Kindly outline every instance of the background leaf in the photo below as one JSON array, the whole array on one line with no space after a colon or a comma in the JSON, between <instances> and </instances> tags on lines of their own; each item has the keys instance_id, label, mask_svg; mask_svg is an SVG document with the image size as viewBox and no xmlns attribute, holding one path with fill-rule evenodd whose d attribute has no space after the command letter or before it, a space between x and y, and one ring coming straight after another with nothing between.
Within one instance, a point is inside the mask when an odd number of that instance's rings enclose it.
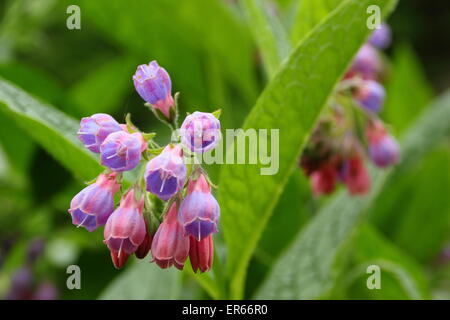
<instances>
[{"instance_id":1,"label":"background leaf","mask_svg":"<svg viewBox=\"0 0 450 320\"><path fill-rule=\"evenodd\" d=\"M270 3L264 0L243 0L242 2L248 17L250 28L257 43L260 49L266 71L270 78L278 68L280 63L287 55L289 53L290 47L285 30L275 14L269 12L270 8L269 7Z\"/></svg>"},{"instance_id":2,"label":"background leaf","mask_svg":"<svg viewBox=\"0 0 450 320\"><path fill-rule=\"evenodd\" d=\"M257 299L315 299L323 297L331 291L336 276L338 256L342 252L350 238L359 220L361 211L368 207L369 202L373 199L386 178L385 174L378 173L378 176L374 176L371 191L366 197L351 198L344 190L334 197L317 214L300 233L292 245L280 258L275 264L268 278L256 295Z\"/></svg>"},{"instance_id":3,"label":"background leaf","mask_svg":"<svg viewBox=\"0 0 450 320\"><path fill-rule=\"evenodd\" d=\"M376 202L370 211L370 221L376 225L381 231L407 253L424 263L428 262L437 256L445 244L450 217L450 201L446 193L441 190L450 190L450 152L442 146L432 152L404 175L390 181L383 190L379 198L384 200Z\"/></svg>"},{"instance_id":4,"label":"background leaf","mask_svg":"<svg viewBox=\"0 0 450 320\"><path fill-rule=\"evenodd\" d=\"M353 261L358 266L349 270L348 275L352 281L348 298L359 299L397 299L400 297L407 299L426 299L430 297L429 284L423 270L414 259L405 254L391 242L383 237L377 230L368 224L364 224L357 233L352 242ZM368 290L366 283L369 274L366 273L368 265L379 265L381 272L381 288L374 290ZM360 269L359 276L356 269Z\"/></svg>"},{"instance_id":5,"label":"background leaf","mask_svg":"<svg viewBox=\"0 0 450 320\"><path fill-rule=\"evenodd\" d=\"M386 86L387 96L387 100L382 112L384 119L395 128L396 132L403 132L427 105L431 101L433 94L432 90L425 77L417 57L411 47L406 44L401 44L396 49L394 53L392 70Z\"/></svg>"},{"instance_id":6,"label":"background leaf","mask_svg":"<svg viewBox=\"0 0 450 320\"><path fill-rule=\"evenodd\" d=\"M304 37L324 18L333 10L340 4L345 0L299 0L295 14L295 22L292 27L291 32L291 39L292 43L296 43Z\"/></svg>"},{"instance_id":7,"label":"background leaf","mask_svg":"<svg viewBox=\"0 0 450 320\"><path fill-rule=\"evenodd\" d=\"M139 0L127 3L120 0L96 1L88 1L82 0L79 5L83 7L83 14L96 27L115 43L128 50L141 59L145 59L143 63L157 58L160 65L164 66L177 82L173 86L183 93L182 98L190 101L190 105L206 105L208 93L205 89L207 80L202 76L204 54L213 53L215 58L224 65L223 71L228 82L234 84L234 89L249 101L255 97L256 93L255 81L250 58L252 54L252 43L247 30L235 14L221 1L198 0L194 1L186 0L174 1L157 0L149 1ZM202 12L202 19L198 19L198 12Z\"/></svg>"},{"instance_id":8,"label":"background leaf","mask_svg":"<svg viewBox=\"0 0 450 320\"><path fill-rule=\"evenodd\" d=\"M361 197L351 197L344 191L333 197L327 205L323 207L298 236L293 244L276 263L269 277L255 297L262 299L313 299L323 297L330 293L337 276L343 266L339 258L343 255L357 225L365 211L377 197L390 171L372 171L372 188L368 195ZM450 134L450 123L446 120L450 115L450 91L433 103L429 108L408 131L401 142L404 161L395 172L392 179L401 172L410 167L437 143Z\"/></svg>"},{"instance_id":9,"label":"background leaf","mask_svg":"<svg viewBox=\"0 0 450 320\"><path fill-rule=\"evenodd\" d=\"M180 275L175 269L160 270L155 264L150 264L146 261L137 261L134 265L126 270L110 284L100 296L99 298L105 300L154 300L175 299L179 298L181 286Z\"/></svg>"},{"instance_id":10,"label":"background leaf","mask_svg":"<svg viewBox=\"0 0 450 320\"><path fill-rule=\"evenodd\" d=\"M119 56L108 61L94 70L83 79L77 83L71 88L69 93L72 99L77 105L78 116L87 116L91 114L92 110L92 105L95 104L96 113L112 113L118 101L123 100L124 95L128 93L132 83L131 78L135 71L136 67L140 63L135 58L124 56Z\"/></svg>"},{"instance_id":11,"label":"background leaf","mask_svg":"<svg viewBox=\"0 0 450 320\"><path fill-rule=\"evenodd\" d=\"M101 167L95 157L85 149L76 137L76 133L80 124L72 118L67 116L60 111L44 103L40 102L23 91L4 80L0 79L0 110L3 114L16 122L18 126L28 134L77 177L82 180L87 181L91 180L101 171Z\"/></svg>"},{"instance_id":12,"label":"background leaf","mask_svg":"<svg viewBox=\"0 0 450 320\"><path fill-rule=\"evenodd\" d=\"M222 208L222 226L228 246L228 274L232 277L231 286L231 294L233 298L242 297L246 269L250 258L282 190L297 163L297 160L310 132L336 83L345 71L351 60L370 32L366 27L366 9L370 1L355 1L351 0L346 2L335 11L304 40L299 45L281 67L261 95L244 124L244 129L280 129L280 138L279 171L276 175L262 176L259 171L261 166L252 165L224 166L222 170L219 197ZM395 1L381 0L376 2L386 15L393 7Z\"/></svg>"},{"instance_id":13,"label":"background leaf","mask_svg":"<svg viewBox=\"0 0 450 320\"><path fill-rule=\"evenodd\" d=\"M296 170L291 176L277 204L263 233L250 263L246 283L246 288L245 297L252 297L256 289L261 285L262 281L270 270L272 265L292 242L298 233L304 226L311 217L314 205L314 201L312 200L311 189L308 179L300 170Z\"/></svg>"}]
</instances>

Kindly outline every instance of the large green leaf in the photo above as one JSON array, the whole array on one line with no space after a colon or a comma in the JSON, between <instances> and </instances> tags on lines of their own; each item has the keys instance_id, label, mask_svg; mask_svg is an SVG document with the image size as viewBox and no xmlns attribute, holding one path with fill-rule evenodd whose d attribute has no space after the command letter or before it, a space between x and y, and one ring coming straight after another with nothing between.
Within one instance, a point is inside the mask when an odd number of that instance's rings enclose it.
<instances>
[{"instance_id":1,"label":"large green leaf","mask_svg":"<svg viewBox=\"0 0 450 320\"><path fill-rule=\"evenodd\" d=\"M258 244L250 264L245 289L245 297L251 297L269 271L273 264L287 247L292 243L301 228L305 226L313 211L314 203L311 193L311 188L308 180L301 170L295 170L288 182L276 205Z\"/></svg>"},{"instance_id":2,"label":"large green leaf","mask_svg":"<svg viewBox=\"0 0 450 320\"><path fill-rule=\"evenodd\" d=\"M250 28L261 52L267 74L272 76L278 68L282 60L286 57L289 52L290 46L284 28L281 24L276 15L270 13L268 9L268 2L264 0L244 0L242 1L249 20Z\"/></svg>"},{"instance_id":3,"label":"large green leaf","mask_svg":"<svg viewBox=\"0 0 450 320\"><path fill-rule=\"evenodd\" d=\"M67 116L60 111L38 100L6 81L0 78L0 111L6 116L15 121L17 125L44 148L77 177L86 181L95 177L101 170L98 160L88 151L82 145L79 141L76 136L79 124L72 118ZM8 134L14 135L14 131Z\"/></svg>"},{"instance_id":4,"label":"large green leaf","mask_svg":"<svg viewBox=\"0 0 450 320\"><path fill-rule=\"evenodd\" d=\"M420 261L427 262L436 257L445 245L445 241L448 236L448 227L450 220L450 199L444 190L450 190L450 156L448 146L446 148L437 150L429 157L410 182L412 186L416 184L418 188L410 193L408 198L403 198L404 207L398 228L392 236L394 242L400 247Z\"/></svg>"},{"instance_id":5,"label":"large green leaf","mask_svg":"<svg viewBox=\"0 0 450 320\"><path fill-rule=\"evenodd\" d=\"M280 133L279 172L274 175L260 175L261 165L247 165L223 166L219 196L222 209L222 225L228 246L228 274L232 277L231 292L233 298L242 297L244 280L247 266L258 240L283 189L296 164L301 151L319 115L335 85L349 65L353 56L369 34L366 24L366 9L369 4L378 4L385 15L389 13L396 1L385 0L373 1L361 1L349 0L344 3L310 33L308 37L302 41L282 65L259 98L244 124L244 129L278 129Z\"/></svg>"},{"instance_id":6,"label":"large green leaf","mask_svg":"<svg viewBox=\"0 0 450 320\"><path fill-rule=\"evenodd\" d=\"M126 56L120 56L109 60L105 63L94 70L84 78L75 84L70 90L70 96L77 104L78 116L87 116L96 113L112 113L114 107L118 107L123 100L123 98L132 85L132 76L136 70L136 66L140 64L137 58Z\"/></svg>"},{"instance_id":7,"label":"large green leaf","mask_svg":"<svg viewBox=\"0 0 450 320\"><path fill-rule=\"evenodd\" d=\"M405 130L431 100L433 95L432 89L430 87L421 68L420 62L416 56L412 48L405 44L403 44L396 48L394 54L392 72L386 86L387 94L387 100L383 110L383 116L387 122L391 124L399 132Z\"/></svg>"},{"instance_id":8,"label":"large green leaf","mask_svg":"<svg viewBox=\"0 0 450 320\"><path fill-rule=\"evenodd\" d=\"M177 1L155 0L150 1L140 0L125 2L121 0L100 0L96 1L84 0L79 2L85 18L96 26L110 39L119 44L125 49L144 59L143 64L155 58L171 74L174 80L174 89L183 93L182 98L187 97L195 105L206 105L207 101L206 80L203 76L204 53L209 52L214 53L216 59L221 62L227 80L248 100L254 98L256 92L255 79L251 58L253 48L249 34L244 25L222 1L198 0L181 0Z\"/></svg>"},{"instance_id":9,"label":"large green leaf","mask_svg":"<svg viewBox=\"0 0 450 320\"><path fill-rule=\"evenodd\" d=\"M350 197L344 190L336 195L310 222L298 236L291 247L285 252L275 265L270 276L259 291L257 297L268 299L310 299L323 297L330 292L339 270L339 254L344 250L364 212L377 197L391 170L372 172L373 185L369 194L363 197ZM450 134L450 91L434 102L429 108L408 131L401 141L403 162L397 169L392 177L392 179L414 164L437 143Z\"/></svg>"},{"instance_id":10,"label":"large green leaf","mask_svg":"<svg viewBox=\"0 0 450 320\"><path fill-rule=\"evenodd\" d=\"M178 299L183 298L181 290L181 284L182 276L186 275L197 281L204 290L214 299L219 299L224 297L218 285L218 281L212 278L210 273L205 273L195 274L192 272L189 260L186 263L183 274L174 268L163 270L158 267L153 263L138 260L123 271L115 279L104 291L100 296L100 299L137 299L141 300L170 299Z\"/></svg>"},{"instance_id":11,"label":"large green leaf","mask_svg":"<svg viewBox=\"0 0 450 320\"><path fill-rule=\"evenodd\" d=\"M450 190L450 153L447 147L441 147L431 153L416 166L404 174L391 181L384 189L380 197L384 201L379 201L371 208L370 215L371 220L390 238L402 249L421 262L426 262L435 257L440 252L448 234L448 224L450 216L450 200L448 196L443 190Z\"/></svg>"},{"instance_id":12,"label":"large green leaf","mask_svg":"<svg viewBox=\"0 0 450 320\"><path fill-rule=\"evenodd\" d=\"M430 297L429 285L423 269L418 265L416 261L404 253L390 241L382 236L376 229L369 225L363 224L353 242L354 245L352 249L354 262L358 267L350 269L348 272L351 286L347 297L353 299L397 299L401 297L408 299L425 299ZM366 283L369 276L366 271L369 265L378 265L381 270L381 276L380 289L374 290L368 290ZM359 276L357 270L360 269Z\"/></svg>"},{"instance_id":13,"label":"large green leaf","mask_svg":"<svg viewBox=\"0 0 450 320\"><path fill-rule=\"evenodd\" d=\"M110 284L100 296L100 299L107 300L152 300L175 299L179 298L181 283L180 274L176 269L160 270L155 264L151 264L147 261L138 261L133 265L128 268Z\"/></svg>"},{"instance_id":14,"label":"large green leaf","mask_svg":"<svg viewBox=\"0 0 450 320\"><path fill-rule=\"evenodd\" d=\"M291 32L291 39L293 43L295 43L307 35L307 33L313 29L316 25L341 3L344 1L342 0L301 0L297 8L295 15L295 21L292 27Z\"/></svg>"}]
</instances>

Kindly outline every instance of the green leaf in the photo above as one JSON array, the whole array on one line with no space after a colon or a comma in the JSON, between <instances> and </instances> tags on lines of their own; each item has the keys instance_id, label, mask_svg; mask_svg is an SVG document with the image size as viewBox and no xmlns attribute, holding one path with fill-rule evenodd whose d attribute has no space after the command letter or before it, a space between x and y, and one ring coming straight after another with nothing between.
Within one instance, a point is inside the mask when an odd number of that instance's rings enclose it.
<instances>
[{"instance_id":1,"label":"green leaf","mask_svg":"<svg viewBox=\"0 0 450 320\"><path fill-rule=\"evenodd\" d=\"M426 262L436 257L442 249L448 234L448 224L450 220L450 199L444 190L450 190L450 158L448 146L444 149L436 150L426 161L410 182L412 185L417 186L403 202L404 206L400 219L399 227L393 235L392 239L397 245L416 258L420 261Z\"/></svg>"},{"instance_id":2,"label":"green leaf","mask_svg":"<svg viewBox=\"0 0 450 320\"><path fill-rule=\"evenodd\" d=\"M157 59L159 64L165 68L176 82L174 82L174 89L183 93L183 100L187 96L193 105L206 105L208 101L205 89L207 85L206 80L203 76L204 52L211 52L221 62L227 80L249 100L255 96L256 88L252 62L253 49L249 34L244 25L222 1L198 0L194 1L188 0L169 1L163 0L138 0L127 2L120 0L100 0L94 1L84 0L79 2L82 8L84 17L112 40L122 46L125 50L145 59L142 63L147 63L151 60Z\"/></svg>"},{"instance_id":3,"label":"green leaf","mask_svg":"<svg viewBox=\"0 0 450 320\"><path fill-rule=\"evenodd\" d=\"M368 195L361 197L350 197L344 190L331 199L310 222L298 236L293 244L282 256L273 268L270 276L257 294L257 298L272 299L311 299L323 297L330 292L339 272L339 258L351 238L353 231L362 217L365 210L376 200L391 170L377 171L372 171L373 185ZM450 92L447 92L433 103L428 109L408 131L401 141L403 161L391 177L393 179L413 165L437 143L450 135Z\"/></svg>"},{"instance_id":4,"label":"green leaf","mask_svg":"<svg viewBox=\"0 0 450 320\"><path fill-rule=\"evenodd\" d=\"M393 61L393 69L389 80L386 86L387 96L387 100L383 110L383 116L386 121L394 127L396 131L400 132L404 131L426 106L432 100L433 92L421 68L420 63L413 50L410 46L404 44L395 49Z\"/></svg>"},{"instance_id":5,"label":"green leaf","mask_svg":"<svg viewBox=\"0 0 450 320\"><path fill-rule=\"evenodd\" d=\"M283 250L295 237L300 229L306 222L310 215L309 210L312 203L311 187L307 178L301 170L295 170L291 176L286 187L277 204L266 228L258 244L258 250L271 261L277 258Z\"/></svg>"},{"instance_id":6,"label":"green leaf","mask_svg":"<svg viewBox=\"0 0 450 320\"><path fill-rule=\"evenodd\" d=\"M180 273L176 269L160 270L157 266L146 261L137 261L135 264L129 267L110 284L100 296L99 299L106 300L158 300L175 299L179 298L181 287Z\"/></svg>"},{"instance_id":7,"label":"green leaf","mask_svg":"<svg viewBox=\"0 0 450 320\"><path fill-rule=\"evenodd\" d=\"M376 229L369 225L363 224L353 242L354 246L352 249L354 262L362 269L362 277L355 277L356 270L352 269L348 272L350 278L354 280L352 284L352 290L350 298L359 299L392 299L403 295L409 299L425 299L430 297L429 284L422 268L412 258L405 254L391 242L380 234ZM381 270L381 288L376 290L368 290L366 283L368 276L366 270L369 265L379 265ZM385 273L391 273L393 280L392 282L385 281Z\"/></svg>"},{"instance_id":8,"label":"green leaf","mask_svg":"<svg viewBox=\"0 0 450 320\"><path fill-rule=\"evenodd\" d=\"M185 274L191 277L214 299L223 299L224 297L223 287L217 278L217 274L220 274L220 271L216 268L221 264L217 259L217 254L214 258L215 262L212 271L205 273L193 273L191 265L190 260L186 261L186 266L185 264L184 270ZM215 245L217 251L217 241Z\"/></svg>"},{"instance_id":9,"label":"green leaf","mask_svg":"<svg viewBox=\"0 0 450 320\"><path fill-rule=\"evenodd\" d=\"M277 174L264 176L260 173L261 165L223 166L219 194L222 211L222 226L228 247L228 273L231 278L231 297L236 298L242 297L247 266L258 240L285 185L297 164L298 158L319 115L334 87L349 65L354 55L370 33L366 26L366 9L369 4L378 4L386 15L396 2L388 0L371 1L367 0L359 1L351 0L344 3L316 28L296 48L274 76L258 100L244 124L244 129L280 129L279 170Z\"/></svg>"},{"instance_id":10,"label":"green leaf","mask_svg":"<svg viewBox=\"0 0 450 320\"><path fill-rule=\"evenodd\" d=\"M0 112L14 121L18 126L52 155L78 178L86 181L91 179L97 175L102 169L97 160L91 153L85 149L76 136L79 125L77 121L51 106L39 101L23 91L6 81L0 78ZM14 131L8 134L14 135Z\"/></svg>"},{"instance_id":11,"label":"green leaf","mask_svg":"<svg viewBox=\"0 0 450 320\"><path fill-rule=\"evenodd\" d=\"M243 0L242 2L248 17L251 30L260 50L268 76L272 76L278 68L281 62L287 55L289 53L290 45L287 39L286 32L275 14L269 12L268 3L264 0Z\"/></svg>"},{"instance_id":12,"label":"green leaf","mask_svg":"<svg viewBox=\"0 0 450 320\"><path fill-rule=\"evenodd\" d=\"M68 101L63 89L54 78L44 71L20 62L11 62L9 63L0 65L0 76L18 86L25 91L46 101L54 105L64 106L65 111L69 109L70 105ZM21 172L26 173L30 163L33 158L32 155L35 150L35 144L27 135L19 129L15 123L4 117L0 118L0 141L8 155L9 161L14 168ZM16 132L10 136L9 132Z\"/></svg>"},{"instance_id":13,"label":"green leaf","mask_svg":"<svg viewBox=\"0 0 450 320\"><path fill-rule=\"evenodd\" d=\"M70 90L70 97L77 103L79 116L88 116L94 113L110 113L114 111L114 107L118 107L128 90L132 85L132 77L138 64L144 63L139 63L138 59L127 56L121 56L112 59L95 69L83 79L74 85Z\"/></svg>"},{"instance_id":14,"label":"green leaf","mask_svg":"<svg viewBox=\"0 0 450 320\"><path fill-rule=\"evenodd\" d=\"M448 232L448 223L450 216L450 200L448 196L443 190L450 190L450 176L442 173L450 173L450 153L447 147L435 150L410 171L391 181L384 189L380 197L383 201L376 202L370 213L371 220L390 238L402 249L421 262L427 262L437 256L445 242Z\"/></svg>"},{"instance_id":15,"label":"green leaf","mask_svg":"<svg viewBox=\"0 0 450 320\"><path fill-rule=\"evenodd\" d=\"M289 242L299 229L301 224L305 222L306 216L301 203L307 196L308 192L301 193L302 175L299 173L292 176L287 186L280 198L274 215L268 225L273 228L267 228L262 238L261 243L255 252L255 257L252 261L250 266L249 279L247 279L246 291L245 295L249 297L259 284L259 280L263 278L275 257ZM241 2L249 20L249 27L258 45L268 77L272 77L284 58L287 56L291 47L284 27L272 6L274 4L267 1L243 0ZM298 197L299 193L305 195L305 197ZM283 229L282 237L278 232ZM298 208L298 210L292 210L292 208ZM276 238L272 235L277 234Z\"/></svg>"},{"instance_id":16,"label":"green leaf","mask_svg":"<svg viewBox=\"0 0 450 320\"><path fill-rule=\"evenodd\" d=\"M301 0L297 8L295 22L292 27L291 32L291 39L292 43L295 43L303 38L323 19L333 10L340 4L344 1L342 0Z\"/></svg>"},{"instance_id":17,"label":"green leaf","mask_svg":"<svg viewBox=\"0 0 450 320\"><path fill-rule=\"evenodd\" d=\"M12 62L0 65L0 76L18 86L29 93L39 97L53 104L57 105L65 103L67 99L63 88L57 81L57 79L46 72L40 69L21 62Z\"/></svg>"},{"instance_id":18,"label":"green leaf","mask_svg":"<svg viewBox=\"0 0 450 320\"><path fill-rule=\"evenodd\" d=\"M291 244L300 230L304 227L311 216L313 204L310 185L308 179L300 170L296 170L291 176L284 190L262 235L249 267L248 275L245 288L245 297L251 297L268 273L273 264L287 247Z\"/></svg>"}]
</instances>

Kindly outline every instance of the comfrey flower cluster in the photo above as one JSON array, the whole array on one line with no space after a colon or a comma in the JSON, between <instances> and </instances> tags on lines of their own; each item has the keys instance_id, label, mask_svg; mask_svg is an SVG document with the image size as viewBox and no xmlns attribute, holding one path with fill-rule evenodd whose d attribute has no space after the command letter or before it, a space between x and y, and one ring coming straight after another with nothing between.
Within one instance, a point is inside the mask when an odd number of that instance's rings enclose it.
<instances>
[{"instance_id":1,"label":"comfrey flower cluster","mask_svg":"<svg viewBox=\"0 0 450 320\"><path fill-rule=\"evenodd\" d=\"M338 86L330 102L330 107L326 114L322 116L300 160L300 165L309 178L314 195L327 194L333 192L338 182L342 183L348 190L351 195L364 194L370 189L371 182L364 160L367 156L377 167L383 168L395 164L399 161L399 147L396 141L388 132L378 114L381 110L385 99L385 90L381 83L384 76L386 67L379 50L387 47L391 40L391 33L388 25L382 24L381 28L374 31L368 41L358 52L350 68Z\"/></svg>"},{"instance_id":2,"label":"comfrey flower cluster","mask_svg":"<svg viewBox=\"0 0 450 320\"><path fill-rule=\"evenodd\" d=\"M117 268L121 268L132 254L143 260L151 250L152 261L162 268L167 268L173 265L182 270L188 256L194 272L211 270L214 250L212 235L218 232L218 223L220 212L219 204L212 194L210 181L206 172L198 163L191 164L187 159L215 148L220 140L220 122L215 113L194 112L186 117L179 131L179 135L172 134L174 141L162 148L153 140L155 133L144 133L138 130L127 115L126 124L120 124L108 114L95 114L81 120L78 137L88 150L99 154L100 162L106 169L95 181L82 190L72 199L69 211L74 225L93 231L104 225L104 242L110 251L113 264ZM171 87L171 80L166 70L159 66L155 60L146 65L139 65L133 79L136 90L156 116L173 130L177 130L178 109L176 95L172 98ZM137 180L130 186L123 177L123 172L137 169ZM165 204L163 210L158 210L161 204ZM118 207L114 199L120 199Z\"/></svg>"}]
</instances>

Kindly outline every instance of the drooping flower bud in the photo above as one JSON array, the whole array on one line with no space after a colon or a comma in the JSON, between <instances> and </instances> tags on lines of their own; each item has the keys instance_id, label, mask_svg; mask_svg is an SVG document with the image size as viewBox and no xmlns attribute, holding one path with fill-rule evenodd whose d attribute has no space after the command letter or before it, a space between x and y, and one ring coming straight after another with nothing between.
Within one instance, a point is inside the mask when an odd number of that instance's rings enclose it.
<instances>
[{"instance_id":1,"label":"drooping flower bud","mask_svg":"<svg viewBox=\"0 0 450 320\"><path fill-rule=\"evenodd\" d=\"M170 78L166 70L158 65L156 61L152 61L147 65L139 65L136 72L133 76L133 80L135 88L139 95L155 109L161 111L163 115L169 119L171 118L170 110L174 107L174 101L171 92L172 87Z\"/></svg>"},{"instance_id":2,"label":"drooping flower bud","mask_svg":"<svg viewBox=\"0 0 450 320\"><path fill-rule=\"evenodd\" d=\"M379 167L383 168L392 165L396 164L399 160L399 146L396 140L391 136L387 133L384 127L380 121L374 121L368 124L366 131L366 135L368 140L369 146L368 150L369 156L374 164Z\"/></svg>"},{"instance_id":3,"label":"drooping flower bud","mask_svg":"<svg viewBox=\"0 0 450 320\"><path fill-rule=\"evenodd\" d=\"M369 144L369 155L374 164L379 167L383 168L398 163L399 159L399 148L398 144L394 138L389 135L385 135L383 138L373 143Z\"/></svg>"},{"instance_id":4,"label":"drooping flower bud","mask_svg":"<svg viewBox=\"0 0 450 320\"><path fill-rule=\"evenodd\" d=\"M126 252L122 250L123 251L110 250L110 254L113 264L116 269L120 269L125 265L128 260L129 256Z\"/></svg>"},{"instance_id":5,"label":"drooping flower bud","mask_svg":"<svg viewBox=\"0 0 450 320\"><path fill-rule=\"evenodd\" d=\"M364 79L377 79L382 70L382 61L377 51L374 47L369 44L364 44L358 52L349 71L345 77L348 78L353 76L358 75Z\"/></svg>"},{"instance_id":6,"label":"drooping flower bud","mask_svg":"<svg viewBox=\"0 0 450 320\"><path fill-rule=\"evenodd\" d=\"M148 229L145 235L145 236L145 237L143 241L139 247L138 247L136 252L135 253L136 257L140 259L142 259L146 257L151 248L153 237L153 236L148 233Z\"/></svg>"},{"instance_id":7,"label":"drooping flower bud","mask_svg":"<svg viewBox=\"0 0 450 320\"><path fill-rule=\"evenodd\" d=\"M377 82L372 80L367 80L362 82L360 86L357 87L354 93L354 96L358 103L366 110L373 113L378 113L381 109L383 105L385 97L385 90L383 86Z\"/></svg>"},{"instance_id":8,"label":"drooping flower bud","mask_svg":"<svg viewBox=\"0 0 450 320\"><path fill-rule=\"evenodd\" d=\"M152 262L156 262L159 267L164 269L173 265L180 270L182 270L189 253L189 237L185 235L183 227L180 224L177 219L177 204L174 202L156 232L152 242L151 251L153 258Z\"/></svg>"},{"instance_id":9,"label":"drooping flower bud","mask_svg":"<svg viewBox=\"0 0 450 320\"><path fill-rule=\"evenodd\" d=\"M213 241L211 233L210 235L203 239L199 241L194 238L195 237L190 236L190 248L189 255L192 268L195 273L199 270L202 272L206 272L212 268L214 253L214 246Z\"/></svg>"},{"instance_id":10,"label":"drooping flower bud","mask_svg":"<svg viewBox=\"0 0 450 320\"><path fill-rule=\"evenodd\" d=\"M329 164L325 164L318 170L313 172L310 176L310 181L312 189L314 195L329 194L333 192L335 188L337 177L337 172L335 166Z\"/></svg>"},{"instance_id":11,"label":"drooping flower bud","mask_svg":"<svg viewBox=\"0 0 450 320\"><path fill-rule=\"evenodd\" d=\"M386 23L382 23L379 29L377 29L374 31L369 39L369 43L375 47L380 49L384 49L388 47L390 45L391 41L391 32L390 28Z\"/></svg>"},{"instance_id":12,"label":"drooping flower bud","mask_svg":"<svg viewBox=\"0 0 450 320\"><path fill-rule=\"evenodd\" d=\"M140 132L131 133L131 134L124 131L118 131L120 132L115 132L109 135L101 145L100 150L101 164L111 169L111 170L120 172L134 169L139 163L141 159L141 153L146 147L145 141Z\"/></svg>"},{"instance_id":13,"label":"drooping flower bud","mask_svg":"<svg viewBox=\"0 0 450 320\"><path fill-rule=\"evenodd\" d=\"M115 132L123 130L113 117L107 114L99 113L100 114L95 114L90 117L85 117L81 119L79 131L77 133L80 140L89 150L96 153L100 153L100 147L103 142L109 134Z\"/></svg>"},{"instance_id":14,"label":"drooping flower bud","mask_svg":"<svg viewBox=\"0 0 450 320\"><path fill-rule=\"evenodd\" d=\"M100 174L95 182L82 190L72 199L69 211L72 217L72 223L78 227L83 226L89 231L93 231L99 226L105 225L109 217L114 210L114 195L120 187L116 179L117 173L112 173L108 174Z\"/></svg>"},{"instance_id":15,"label":"drooping flower bud","mask_svg":"<svg viewBox=\"0 0 450 320\"><path fill-rule=\"evenodd\" d=\"M175 146L170 144L165 147L161 154L150 160L147 165L145 174L146 186L146 190L156 195L161 199L166 201L175 195L184 186L186 174L186 167L183 161L183 152L180 146Z\"/></svg>"},{"instance_id":16,"label":"drooping flower bud","mask_svg":"<svg viewBox=\"0 0 450 320\"><path fill-rule=\"evenodd\" d=\"M144 202L144 198L137 200L134 189L132 189L121 199L120 206L111 215L106 224L104 231L104 242L108 247L111 253L115 267L121 267L125 263L128 256L134 253L144 240L146 233L146 225L142 213Z\"/></svg>"},{"instance_id":17,"label":"drooping flower bud","mask_svg":"<svg viewBox=\"0 0 450 320\"><path fill-rule=\"evenodd\" d=\"M186 233L192 236L199 241L205 238L212 233L218 232L217 225L220 214L220 208L218 203L211 193L210 187L203 174L201 174L197 180L190 180L188 186L187 195L183 201L182 201L178 215L178 219L180 223L184 228Z\"/></svg>"},{"instance_id":18,"label":"drooping flower bud","mask_svg":"<svg viewBox=\"0 0 450 320\"><path fill-rule=\"evenodd\" d=\"M343 161L343 164L341 169L340 176L343 182L347 187L348 190L351 195L364 194L368 192L370 188L371 183L370 178L362 158L359 154L356 154Z\"/></svg>"},{"instance_id":19,"label":"drooping flower bud","mask_svg":"<svg viewBox=\"0 0 450 320\"><path fill-rule=\"evenodd\" d=\"M201 153L211 150L216 147L220 140L221 135L220 128L220 121L211 113L205 113L196 111L185 118L180 130L181 140L184 146L185 146L190 150L194 152Z\"/></svg>"}]
</instances>

